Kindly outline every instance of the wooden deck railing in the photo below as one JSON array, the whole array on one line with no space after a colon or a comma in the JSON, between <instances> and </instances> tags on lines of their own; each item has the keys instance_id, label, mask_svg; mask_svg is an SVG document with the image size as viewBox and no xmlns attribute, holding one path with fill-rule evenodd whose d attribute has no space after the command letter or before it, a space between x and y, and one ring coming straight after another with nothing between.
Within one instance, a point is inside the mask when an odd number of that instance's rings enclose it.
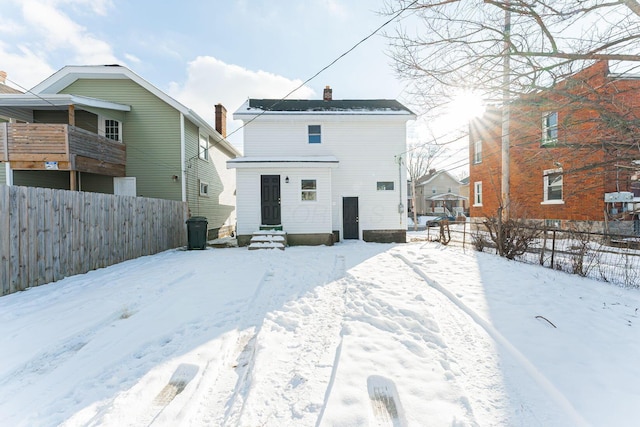
<instances>
[{"instance_id":1,"label":"wooden deck railing","mask_svg":"<svg viewBox=\"0 0 640 427\"><path fill-rule=\"evenodd\" d=\"M126 161L126 152L125 145L121 143L74 126L64 124L0 123L0 161L11 162L12 169L21 170L43 170L47 168L47 162L55 162L56 168L60 170L73 170L113 176L124 176Z\"/></svg>"}]
</instances>

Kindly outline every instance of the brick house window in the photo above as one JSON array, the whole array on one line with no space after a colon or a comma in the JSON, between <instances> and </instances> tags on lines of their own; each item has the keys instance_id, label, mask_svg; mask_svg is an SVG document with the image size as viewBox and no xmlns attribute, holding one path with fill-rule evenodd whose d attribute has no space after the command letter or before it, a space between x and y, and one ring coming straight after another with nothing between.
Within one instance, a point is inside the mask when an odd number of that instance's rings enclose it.
<instances>
[{"instance_id":1,"label":"brick house window","mask_svg":"<svg viewBox=\"0 0 640 427\"><path fill-rule=\"evenodd\" d=\"M557 144L558 136L558 112L549 112L544 114L542 118L542 146L554 146Z\"/></svg>"},{"instance_id":2,"label":"brick house window","mask_svg":"<svg viewBox=\"0 0 640 427\"><path fill-rule=\"evenodd\" d=\"M474 183L474 206L482 206L482 182L480 181Z\"/></svg>"},{"instance_id":3,"label":"brick house window","mask_svg":"<svg viewBox=\"0 0 640 427\"><path fill-rule=\"evenodd\" d=\"M554 203L563 203L563 173L562 169L553 169L549 170L545 170L543 175L544 195L543 203L553 204Z\"/></svg>"},{"instance_id":4,"label":"brick house window","mask_svg":"<svg viewBox=\"0 0 640 427\"><path fill-rule=\"evenodd\" d=\"M482 142L483 141L479 140L474 143L474 163L481 163L482 161Z\"/></svg>"}]
</instances>

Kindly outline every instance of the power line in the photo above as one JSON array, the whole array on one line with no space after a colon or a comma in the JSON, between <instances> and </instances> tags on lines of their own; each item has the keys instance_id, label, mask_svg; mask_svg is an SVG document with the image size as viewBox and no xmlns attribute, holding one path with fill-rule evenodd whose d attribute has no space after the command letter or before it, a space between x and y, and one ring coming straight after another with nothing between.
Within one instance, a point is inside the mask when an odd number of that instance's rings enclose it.
<instances>
[{"instance_id":1,"label":"power line","mask_svg":"<svg viewBox=\"0 0 640 427\"><path fill-rule=\"evenodd\" d=\"M350 48L317 72L288 93L283 97L279 99L267 109L264 110L260 113L245 122L239 127L226 136L229 137L245 127L250 123L266 113L285 100L290 96L336 63L354 50L360 45L375 35L383 28L398 18L403 13L417 3L420 0L414 0L413 2L399 10L394 16L385 22L368 35L355 44Z\"/></svg>"}]
</instances>

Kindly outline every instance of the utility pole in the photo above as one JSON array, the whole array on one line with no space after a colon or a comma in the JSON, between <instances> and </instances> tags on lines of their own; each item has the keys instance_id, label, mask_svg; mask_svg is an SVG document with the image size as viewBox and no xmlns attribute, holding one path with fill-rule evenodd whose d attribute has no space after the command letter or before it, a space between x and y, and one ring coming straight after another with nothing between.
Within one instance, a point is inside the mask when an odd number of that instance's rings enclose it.
<instances>
[{"instance_id":1,"label":"utility pole","mask_svg":"<svg viewBox=\"0 0 640 427\"><path fill-rule=\"evenodd\" d=\"M510 124L510 75L511 71L510 66L510 41L511 21L510 2L506 0L505 5L504 40L503 68L502 111L502 118L501 163L502 167L501 182L501 201L502 209L501 216L502 220L508 220L510 216Z\"/></svg>"}]
</instances>

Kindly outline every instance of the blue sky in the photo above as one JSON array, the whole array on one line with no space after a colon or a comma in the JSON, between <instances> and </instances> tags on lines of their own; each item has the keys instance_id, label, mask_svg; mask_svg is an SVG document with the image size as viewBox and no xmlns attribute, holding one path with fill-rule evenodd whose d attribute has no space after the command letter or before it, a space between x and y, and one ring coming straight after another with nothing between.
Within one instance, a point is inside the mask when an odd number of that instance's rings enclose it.
<instances>
[{"instance_id":1,"label":"blue sky","mask_svg":"<svg viewBox=\"0 0 640 427\"><path fill-rule=\"evenodd\" d=\"M312 76L389 19L379 13L385 8L385 0L237 0L233 1L193 0L2 0L0 19L0 69L8 72L8 85L31 88L65 65L119 64L127 66L142 77L212 122L214 104L221 103L226 106L230 115L248 98L280 98ZM291 98L320 98L325 85L332 86L334 99L375 98L396 99L412 107L405 83L396 78L385 38L380 34L372 37L294 94ZM409 137L420 140L426 138L418 128L409 129ZM241 132L230 137L232 143L241 146ZM238 127L240 122L229 123L230 132ZM390 31L394 28L392 24L384 29Z\"/></svg>"}]
</instances>

